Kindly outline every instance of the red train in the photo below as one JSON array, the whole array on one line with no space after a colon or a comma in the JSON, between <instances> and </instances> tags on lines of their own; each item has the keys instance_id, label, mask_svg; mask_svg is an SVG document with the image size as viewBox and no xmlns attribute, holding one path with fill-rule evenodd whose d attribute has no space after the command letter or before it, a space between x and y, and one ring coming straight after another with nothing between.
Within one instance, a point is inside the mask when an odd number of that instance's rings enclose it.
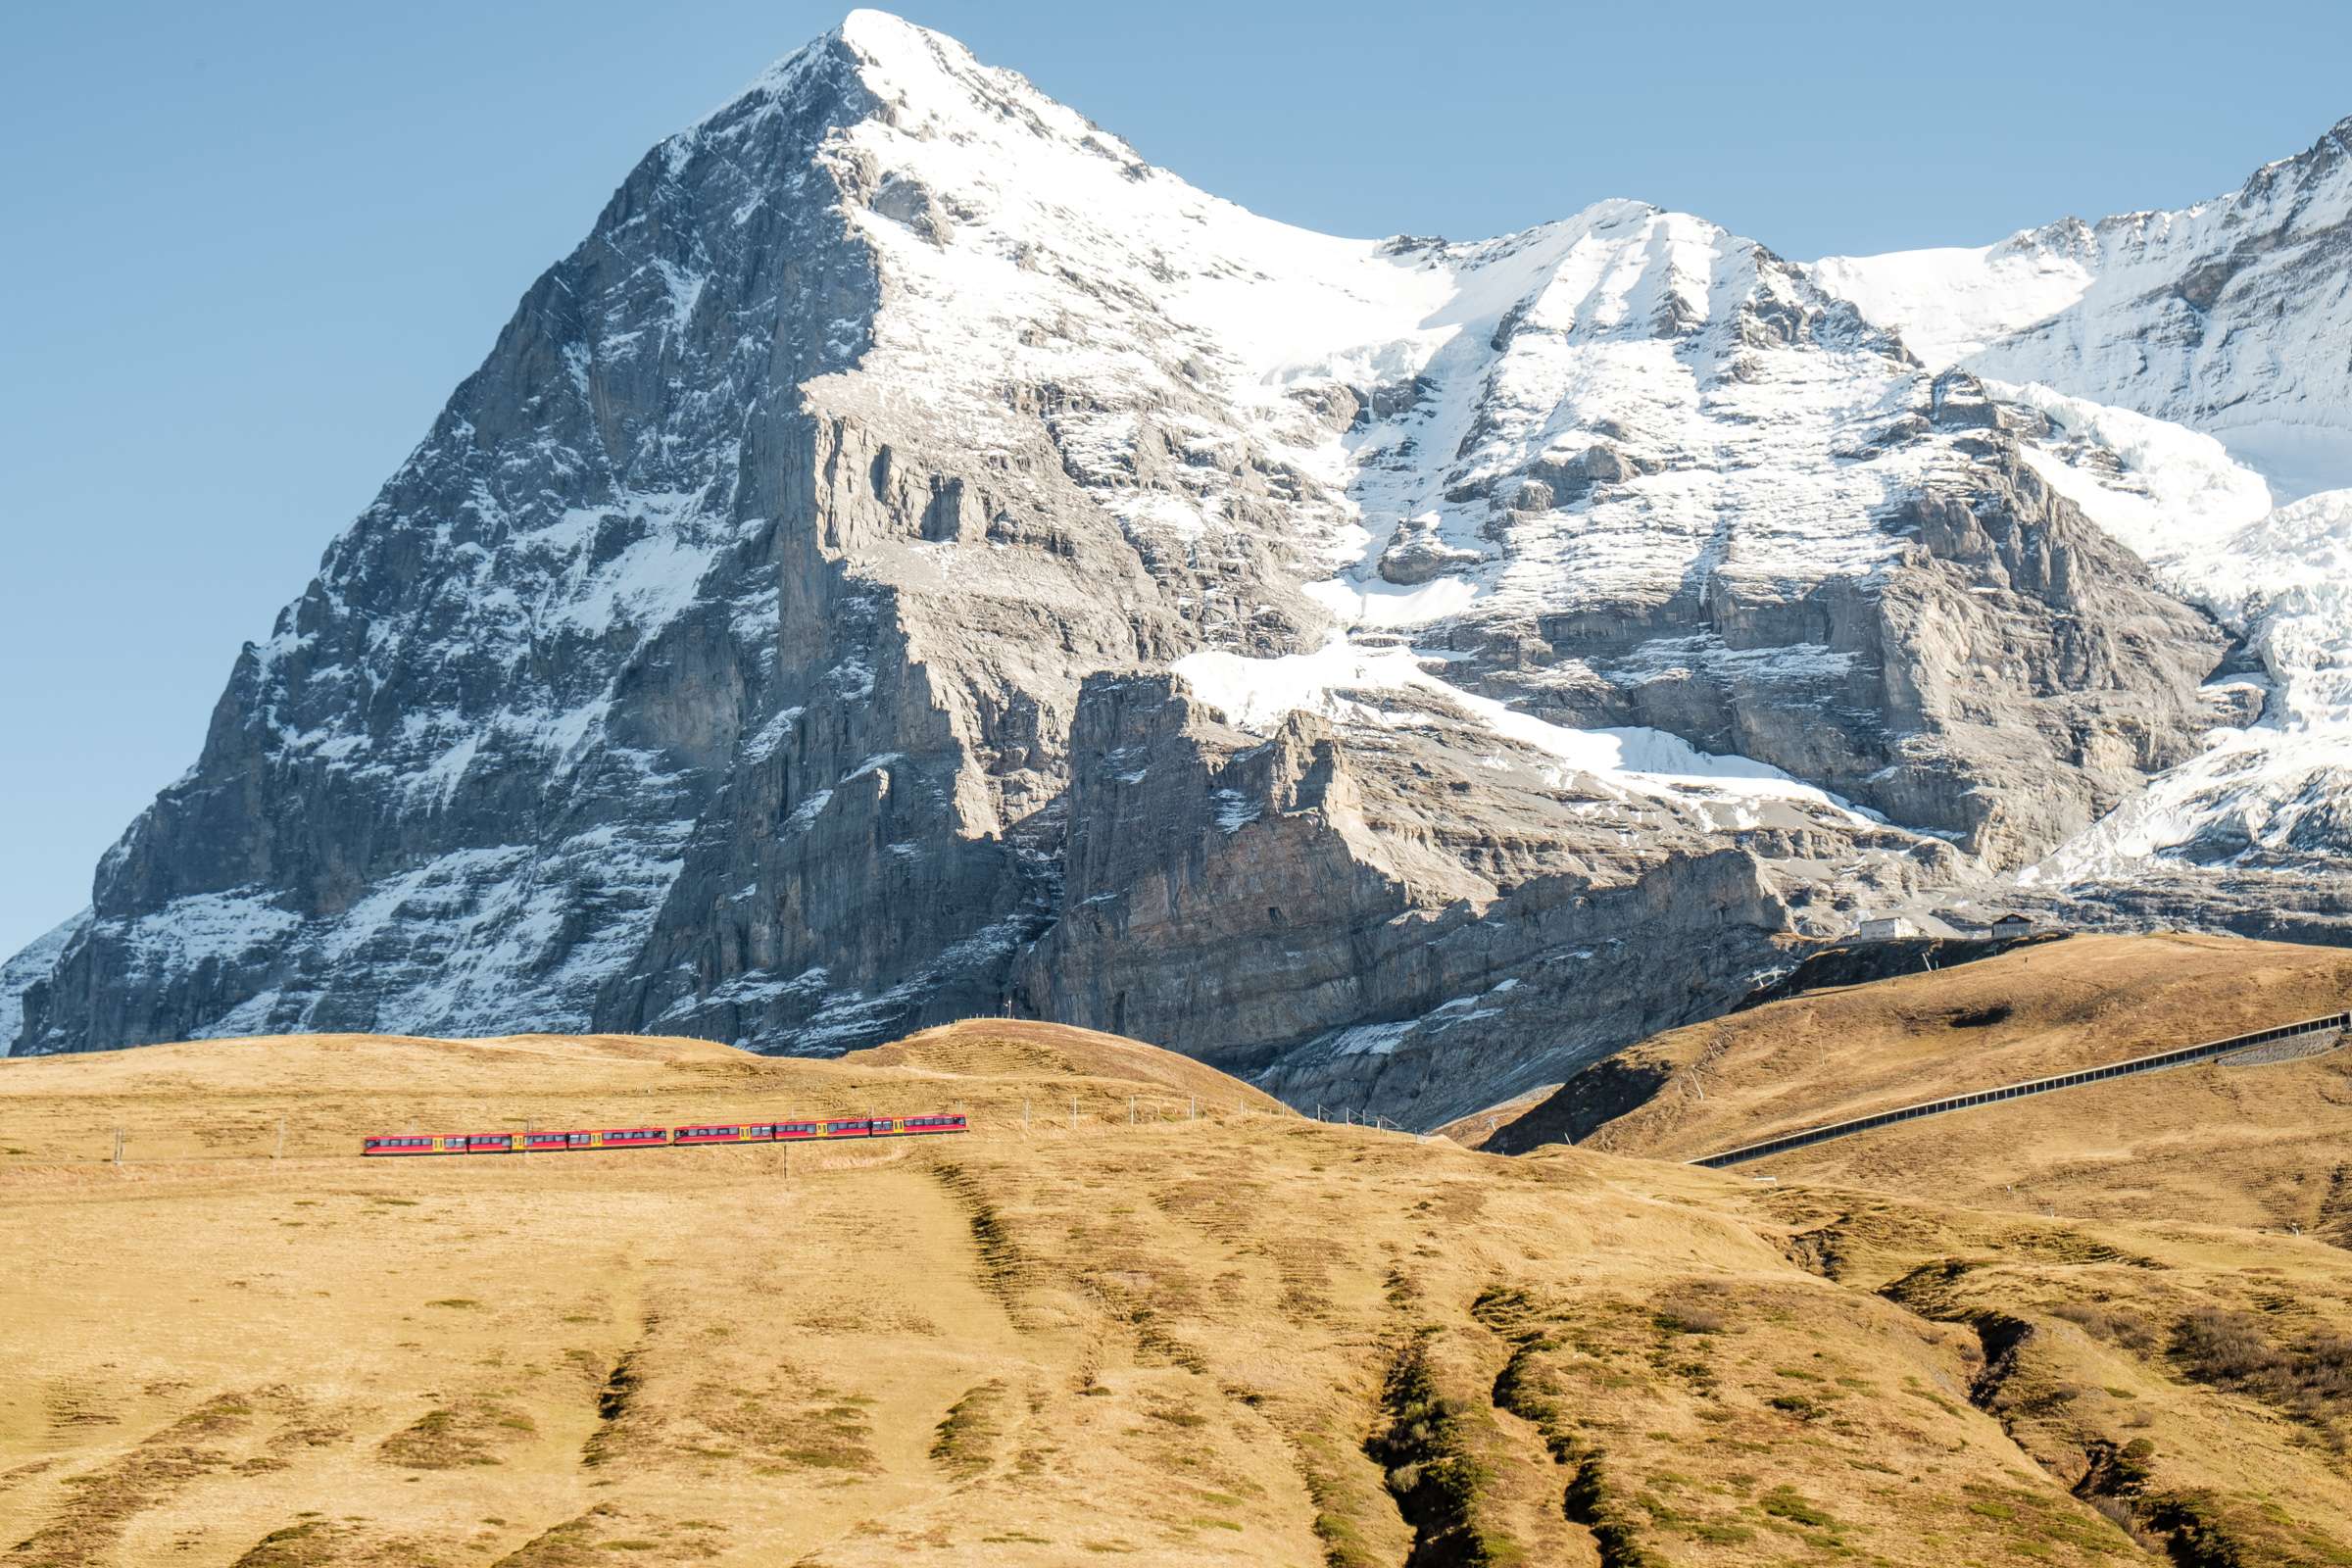
<instances>
[{"instance_id":1,"label":"red train","mask_svg":"<svg viewBox=\"0 0 2352 1568\"><path fill-rule=\"evenodd\" d=\"M408 1134L364 1137L362 1154L368 1156L397 1156L575 1152L601 1150L955 1134L968 1131L968 1119L959 1113L900 1117L866 1117L568 1131L542 1131L441 1135Z\"/></svg>"}]
</instances>

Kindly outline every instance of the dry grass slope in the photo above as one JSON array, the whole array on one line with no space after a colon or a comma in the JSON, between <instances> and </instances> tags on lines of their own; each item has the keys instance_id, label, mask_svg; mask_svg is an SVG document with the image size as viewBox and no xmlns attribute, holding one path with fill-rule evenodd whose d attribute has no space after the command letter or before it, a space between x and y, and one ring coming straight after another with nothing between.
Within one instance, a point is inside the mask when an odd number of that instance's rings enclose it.
<instances>
[{"instance_id":1,"label":"dry grass slope","mask_svg":"<svg viewBox=\"0 0 2352 1568\"><path fill-rule=\"evenodd\" d=\"M2045 1075L2342 1009L2352 995L2352 952L2219 937L2079 937L1946 970L1802 996L1654 1037L1592 1069L1484 1141L1499 1152L1537 1147L1576 1125L1588 1148L1680 1159L1812 1125L1972 1089ZM1740 1171L1918 1193L1986 1206L2149 1218L2190 1215L2250 1227L2317 1232L2352 1242L2352 1050L2262 1066L2196 1065L1881 1129L1741 1167Z\"/></svg>"},{"instance_id":2,"label":"dry grass slope","mask_svg":"<svg viewBox=\"0 0 2352 1568\"><path fill-rule=\"evenodd\" d=\"M934 1562L1408 1565L2134 1564L2154 1545L2188 1561L2352 1562L2340 1388L2292 1369L2352 1327L2352 1259L2321 1244L2201 1227L1996 1214L1562 1149L1520 1160L1301 1118L1190 1061L1081 1031L979 1022L830 1062L755 1059L690 1041L291 1039L0 1064L0 1203L8 1234L40 1238L0 1278L0 1565L494 1564L540 1568L634 1561L858 1566ZM956 1142L391 1162L349 1157L357 1132L960 1106L982 1131ZM121 1125L132 1162L103 1162Z\"/></svg>"}]
</instances>

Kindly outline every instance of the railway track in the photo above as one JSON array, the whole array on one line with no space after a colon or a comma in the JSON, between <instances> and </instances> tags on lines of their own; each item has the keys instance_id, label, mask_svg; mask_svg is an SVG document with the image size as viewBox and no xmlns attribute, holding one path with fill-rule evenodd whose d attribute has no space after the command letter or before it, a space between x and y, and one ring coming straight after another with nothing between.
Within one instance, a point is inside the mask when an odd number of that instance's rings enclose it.
<instances>
[{"instance_id":1,"label":"railway track","mask_svg":"<svg viewBox=\"0 0 2352 1568\"><path fill-rule=\"evenodd\" d=\"M2246 1065L2315 1054L2333 1046L2352 1025L2352 1012L2337 1013L2068 1073L1990 1088L1799 1130L1690 1159L1690 1164L1718 1169L1907 1121L2205 1060L2229 1059L2230 1064Z\"/></svg>"}]
</instances>

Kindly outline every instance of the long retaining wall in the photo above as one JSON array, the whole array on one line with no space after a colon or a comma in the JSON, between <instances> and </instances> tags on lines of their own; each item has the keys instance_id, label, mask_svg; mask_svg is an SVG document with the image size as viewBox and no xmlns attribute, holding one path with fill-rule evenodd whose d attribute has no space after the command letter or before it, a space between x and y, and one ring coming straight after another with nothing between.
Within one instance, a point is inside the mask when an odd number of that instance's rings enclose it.
<instances>
[{"instance_id":1,"label":"long retaining wall","mask_svg":"<svg viewBox=\"0 0 2352 1568\"><path fill-rule=\"evenodd\" d=\"M2130 1059L2098 1067L1997 1087L1806 1129L1689 1160L1696 1166L1722 1167L1784 1152L1908 1120L2203 1060L2300 1036L2352 1029L2352 1012L2340 1012L2261 1031Z\"/></svg>"}]
</instances>

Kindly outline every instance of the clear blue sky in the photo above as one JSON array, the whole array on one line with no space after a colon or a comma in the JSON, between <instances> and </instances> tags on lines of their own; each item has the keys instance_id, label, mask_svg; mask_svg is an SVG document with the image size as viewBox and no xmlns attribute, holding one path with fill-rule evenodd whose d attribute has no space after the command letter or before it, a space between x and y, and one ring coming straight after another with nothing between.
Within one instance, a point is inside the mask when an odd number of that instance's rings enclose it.
<instances>
[{"instance_id":1,"label":"clear blue sky","mask_svg":"<svg viewBox=\"0 0 2352 1568\"><path fill-rule=\"evenodd\" d=\"M277 0L18 0L0 27L0 297L8 311L0 397L0 956L83 905L94 859L151 796L191 762L239 642L258 636L479 359L532 275L571 246L642 150L729 95L768 61L835 24L846 7L790 0L426 0L376 8ZM1198 184L1281 219L1340 232L1485 235L1625 194L1698 213L1793 257L1986 240L2057 217L2183 204L2232 187L2256 165L2299 151L2352 108L2352 8L2341 4L2212 5L1853 5L1298 4L1200 0L1147 7L909 0L905 13L1017 70Z\"/></svg>"}]
</instances>

